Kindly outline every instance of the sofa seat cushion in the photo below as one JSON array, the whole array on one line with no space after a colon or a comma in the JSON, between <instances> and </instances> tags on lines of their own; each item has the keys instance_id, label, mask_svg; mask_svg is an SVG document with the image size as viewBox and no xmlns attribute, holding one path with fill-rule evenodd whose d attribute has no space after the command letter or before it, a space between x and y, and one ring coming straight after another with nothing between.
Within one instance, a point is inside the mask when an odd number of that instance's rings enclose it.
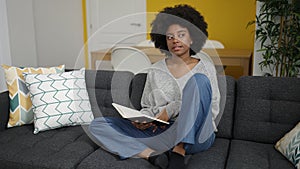
<instances>
[{"instance_id":1,"label":"sofa seat cushion","mask_svg":"<svg viewBox=\"0 0 300 169\"><path fill-rule=\"evenodd\" d=\"M291 163L275 149L273 144L269 144L259 143L249 141L237 140L232 140L230 148L230 151L227 164L227 169L294 169L294 167L292 163Z\"/></svg>"},{"instance_id":2,"label":"sofa seat cushion","mask_svg":"<svg viewBox=\"0 0 300 169\"><path fill-rule=\"evenodd\" d=\"M86 158L81 162L77 169L97 169L95 168L104 169L158 169L155 167L147 161L143 159L139 158L131 158L124 160L120 160L120 158L116 155L106 151L101 148L100 148L94 152Z\"/></svg>"},{"instance_id":3,"label":"sofa seat cushion","mask_svg":"<svg viewBox=\"0 0 300 169\"><path fill-rule=\"evenodd\" d=\"M110 153L106 151L101 148L99 149L84 159L78 167L78 169L95 169L93 168L109 169L157 169L144 159L136 158L130 158L125 160L121 160L118 156ZM229 147L230 140L226 139L217 138L215 142L211 148L204 152L199 153L192 155L187 155L186 161L188 162L187 169L208 169L221 168L225 168L225 165Z\"/></svg>"},{"instance_id":4,"label":"sofa seat cushion","mask_svg":"<svg viewBox=\"0 0 300 169\"><path fill-rule=\"evenodd\" d=\"M221 169L225 168L227 156L229 150L230 140L221 138L216 138L216 139L213 145L207 150L203 152L197 153L193 155L188 159L187 168L188 169Z\"/></svg>"},{"instance_id":5,"label":"sofa seat cushion","mask_svg":"<svg viewBox=\"0 0 300 169\"><path fill-rule=\"evenodd\" d=\"M85 133L81 126L71 127L66 127L49 131L42 132L37 135L33 135L33 125L25 125L21 127L17 127L5 130L0 133L0 164L1 168L20 168L25 169L29 168L50 169L60 168L65 169L72 169L76 168L79 163L97 148L97 145L93 143Z\"/></svg>"}]
</instances>

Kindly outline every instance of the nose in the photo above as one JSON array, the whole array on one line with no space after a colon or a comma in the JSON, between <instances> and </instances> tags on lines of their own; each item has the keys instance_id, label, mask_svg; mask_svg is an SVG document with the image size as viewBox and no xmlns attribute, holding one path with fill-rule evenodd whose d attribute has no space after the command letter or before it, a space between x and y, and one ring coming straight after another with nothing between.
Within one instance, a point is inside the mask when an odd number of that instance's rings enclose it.
<instances>
[{"instance_id":1,"label":"nose","mask_svg":"<svg viewBox=\"0 0 300 169\"><path fill-rule=\"evenodd\" d=\"M179 41L178 37L176 36L174 36L173 40L172 38L173 43L178 43Z\"/></svg>"}]
</instances>

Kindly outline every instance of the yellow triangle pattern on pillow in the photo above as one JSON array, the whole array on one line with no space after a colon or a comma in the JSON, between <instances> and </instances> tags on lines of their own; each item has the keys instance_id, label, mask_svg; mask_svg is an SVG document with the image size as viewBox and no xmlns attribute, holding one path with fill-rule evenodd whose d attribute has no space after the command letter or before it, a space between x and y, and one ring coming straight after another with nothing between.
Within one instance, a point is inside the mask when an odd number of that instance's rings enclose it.
<instances>
[{"instance_id":1,"label":"yellow triangle pattern on pillow","mask_svg":"<svg viewBox=\"0 0 300 169\"><path fill-rule=\"evenodd\" d=\"M7 126L8 128L16 126L20 126L25 124L29 124L33 123L33 116L32 103L30 99L29 91L25 85L23 73L46 74L48 74L61 73L65 71L65 65L61 65L56 67L47 67L49 68L43 67L36 68L32 67L17 67L5 65L2 65L3 70L4 68L6 82L9 93L10 103L10 108L8 125Z\"/></svg>"}]
</instances>

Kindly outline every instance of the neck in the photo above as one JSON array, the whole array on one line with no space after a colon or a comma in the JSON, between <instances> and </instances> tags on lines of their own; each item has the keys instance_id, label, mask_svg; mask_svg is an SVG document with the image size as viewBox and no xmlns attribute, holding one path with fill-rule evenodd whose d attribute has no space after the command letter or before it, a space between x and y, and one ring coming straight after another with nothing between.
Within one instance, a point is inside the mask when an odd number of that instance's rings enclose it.
<instances>
[{"instance_id":1,"label":"neck","mask_svg":"<svg viewBox=\"0 0 300 169\"><path fill-rule=\"evenodd\" d=\"M195 61L196 59L197 61L197 59L190 57L192 56L186 55L182 56L172 55L172 58L171 56L170 61L174 63L175 64L185 64L187 65Z\"/></svg>"}]
</instances>

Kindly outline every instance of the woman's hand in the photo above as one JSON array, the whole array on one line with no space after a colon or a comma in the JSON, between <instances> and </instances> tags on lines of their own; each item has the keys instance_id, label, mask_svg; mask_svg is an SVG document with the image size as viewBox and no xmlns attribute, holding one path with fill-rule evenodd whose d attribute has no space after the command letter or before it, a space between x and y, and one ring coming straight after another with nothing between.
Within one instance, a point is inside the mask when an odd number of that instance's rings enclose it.
<instances>
[{"instance_id":1,"label":"woman's hand","mask_svg":"<svg viewBox=\"0 0 300 169\"><path fill-rule=\"evenodd\" d=\"M156 131L158 126L154 123L136 122L132 122L133 125L137 128L141 130L144 130L149 128L153 126L153 132L155 132ZM163 109L160 113L156 115L156 118L164 121L169 121L169 117L167 113L166 109ZM165 128L167 126L161 125L160 126L161 128Z\"/></svg>"},{"instance_id":2,"label":"woman's hand","mask_svg":"<svg viewBox=\"0 0 300 169\"><path fill-rule=\"evenodd\" d=\"M151 127L151 126L155 126L155 124L151 123L136 122L132 122L133 125L137 128L141 130L144 130Z\"/></svg>"},{"instance_id":3,"label":"woman's hand","mask_svg":"<svg viewBox=\"0 0 300 169\"><path fill-rule=\"evenodd\" d=\"M167 122L168 120L169 122L169 117L167 113L166 108L164 108L161 112L156 115L156 118Z\"/></svg>"},{"instance_id":4,"label":"woman's hand","mask_svg":"<svg viewBox=\"0 0 300 169\"><path fill-rule=\"evenodd\" d=\"M156 115L156 118L167 122L168 120L169 122L169 117L165 108L160 112L160 113ZM158 126L156 125L155 124L153 131L154 133L156 131ZM167 127L164 125L160 125L159 124L160 128L164 129Z\"/></svg>"}]
</instances>

